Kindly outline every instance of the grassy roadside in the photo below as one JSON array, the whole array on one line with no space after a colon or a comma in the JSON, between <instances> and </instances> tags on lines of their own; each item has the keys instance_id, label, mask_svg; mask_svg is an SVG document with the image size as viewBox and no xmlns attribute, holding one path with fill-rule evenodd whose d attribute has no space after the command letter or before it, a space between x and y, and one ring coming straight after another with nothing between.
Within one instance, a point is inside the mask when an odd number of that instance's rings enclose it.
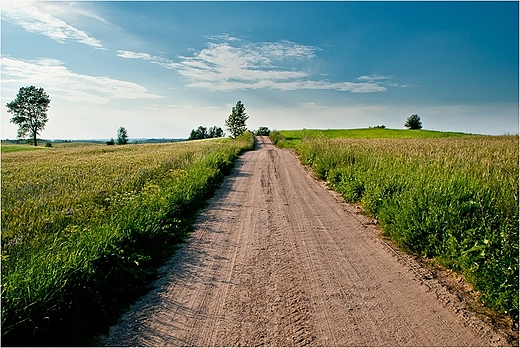
<instances>
[{"instance_id":1,"label":"grassy roadside","mask_svg":"<svg viewBox=\"0 0 520 348\"><path fill-rule=\"evenodd\" d=\"M189 232L196 212L213 193L233 165L235 158L242 152L253 148L253 136L249 133L239 138L169 144L133 145L109 147L100 145L6 153L2 155L2 345L86 345L90 336L103 330L116 319L123 309L145 291L149 283L156 275L157 268Z\"/></svg>"},{"instance_id":2,"label":"grassy roadside","mask_svg":"<svg viewBox=\"0 0 520 348\"><path fill-rule=\"evenodd\" d=\"M296 148L303 163L312 167L320 178L329 182L330 186L342 194L347 201L361 203L367 212L378 219L386 234L405 250L434 258L442 264L465 275L466 279L481 293L481 300L489 307L511 316L518 322L518 278L519 202L518 170L519 146L518 136L465 136L458 134L447 136L426 131L411 133L381 129L353 130L360 137L344 138L350 131L322 131L317 135L307 131L289 131L273 132L272 140L283 146ZM382 132L390 136L383 139L376 136ZM401 138L400 132L413 135L408 138ZM360 135L364 133L374 132L369 138Z\"/></svg>"}]
</instances>

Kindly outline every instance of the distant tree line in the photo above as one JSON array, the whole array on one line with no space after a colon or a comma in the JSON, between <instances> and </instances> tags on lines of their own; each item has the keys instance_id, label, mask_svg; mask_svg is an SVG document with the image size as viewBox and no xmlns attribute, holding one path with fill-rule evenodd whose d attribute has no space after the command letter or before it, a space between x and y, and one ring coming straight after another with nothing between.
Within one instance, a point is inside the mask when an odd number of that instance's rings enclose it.
<instances>
[{"instance_id":1,"label":"distant tree line","mask_svg":"<svg viewBox=\"0 0 520 348\"><path fill-rule=\"evenodd\" d=\"M15 99L6 105L7 111L15 116L10 121L18 126L18 138L21 139L28 135L33 146L37 146L38 137L48 121L47 112L50 102L50 98L43 88L38 88L34 86L21 87ZM232 109L232 113L224 123L229 131L232 138L236 138L247 130L246 123L249 117L245 111L245 105L239 100ZM190 134L188 140L215 138L224 137L224 132L222 128L218 126L207 128L200 125L197 129L193 129ZM129 140L128 132L126 128L122 126L117 130L116 141L113 137L105 143L108 145L123 145L128 144ZM257 135L269 135L270 131L267 127L261 127L256 131L252 132ZM46 146L52 147L52 142L48 141Z\"/></svg>"},{"instance_id":2,"label":"distant tree line","mask_svg":"<svg viewBox=\"0 0 520 348\"><path fill-rule=\"evenodd\" d=\"M267 127L262 127L264 126L258 128L258 130L254 131L253 130L253 134L257 135L258 136L269 136L270 132L269 128Z\"/></svg>"},{"instance_id":3,"label":"distant tree line","mask_svg":"<svg viewBox=\"0 0 520 348\"><path fill-rule=\"evenodd\" d=\"M195 140L213 138L217 138L222 137L224 136L224 132L221 127L216 126L210 127L208 130L207 128L203 126L199 126L197 129L193 129L190 134L188 140Z\"/></svg>"}]
</instances>

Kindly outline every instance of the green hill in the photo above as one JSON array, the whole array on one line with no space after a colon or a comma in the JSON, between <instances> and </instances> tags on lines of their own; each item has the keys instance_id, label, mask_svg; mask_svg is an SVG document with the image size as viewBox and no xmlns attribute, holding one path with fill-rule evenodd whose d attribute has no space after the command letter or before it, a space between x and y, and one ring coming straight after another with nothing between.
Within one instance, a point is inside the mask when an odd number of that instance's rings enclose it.
<instances>
[{"instance_id":1,"label":"green hill","mask_svg":"<svg viewBox=\"0 0 520 348\"><path fill-rule=\"evenodd\" d=\"M278 131L288 140L301 139L307 137L343 138L438 138L453 137L468 136L473 134L457 132L446 132L430 130L407 130L399 129L377 128L361 128L359 129L328 129L324 130L314 129L292 130L286 130Z\"/></svg>"}]
</instances>

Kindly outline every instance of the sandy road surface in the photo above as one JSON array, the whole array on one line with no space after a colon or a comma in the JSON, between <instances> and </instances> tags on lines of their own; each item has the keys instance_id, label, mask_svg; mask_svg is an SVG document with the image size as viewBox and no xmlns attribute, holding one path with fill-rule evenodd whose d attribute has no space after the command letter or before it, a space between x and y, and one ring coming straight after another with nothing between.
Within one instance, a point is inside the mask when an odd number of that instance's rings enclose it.
<instances>
[{"instance_id":1,"label":"sandy road surface","mask_svg":"<svg viewBox=\"0 0 520 348\"><path fill-rule=\"evenodd\" d=\"M507 345L505 337L471 314L424 269L411 258L393 250L378 236L377 229L364 217L354 212L355 208L345 204L315 180L301 165L293 152L276 148L266 137L258 138L258 150L246 153L239 159L234 171L198 219L195 232L163 269L165 275L156 282L156 287L129 310L118 325L111 328L107 344L113 346L354 346L484 346Z\"/></svg>"}]
</instances>

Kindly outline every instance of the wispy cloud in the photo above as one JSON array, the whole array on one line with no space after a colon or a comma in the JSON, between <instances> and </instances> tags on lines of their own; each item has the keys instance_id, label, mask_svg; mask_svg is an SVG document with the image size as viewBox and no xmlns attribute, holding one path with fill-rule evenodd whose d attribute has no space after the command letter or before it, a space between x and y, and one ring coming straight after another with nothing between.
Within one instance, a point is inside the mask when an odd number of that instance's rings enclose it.
<instances>
[{"instance_id":1,"label":"wispy cloud","mask_svg":"<svg viewBox=\"0 0 520 348\"><path fill-rule=\"evenodd\" d=\"M68 21L72 21L76 22L78 19L85 18L89 18L94 19L104 24L110 25L110 23L104 18L97 14L95 8L96 8L95 3L90 2L79 1L75 2L55 1L47 1L43 2L39 0L37 4L40 10L47 13L51 13L55 17L64 19L65 17Z\"/></svg>"},{"instance_id":2,"label":"wispy cloud","mask_svg":"<svg viewBox=\"0 0 520 348\"><path fill-rule=\"evenodd\" d=\"M2 80L2 89L4 93L9 91L14 92L21 86L28 85L37 85L45 88L49 93L53 92L58 95L62 99L77 102L85 102L99 104L106 104L115 99L152 99L163 98L161 96L150 93L142 86L132 82L117 80L106 77L92 76L74 73L67 69L61 61L52 59L41 59L28 61L2 56L1 60Z\"/></svg>"},{"instance_id":3,"label":"wispy cloud","mask_svg":"<svg viewBox=\"0 0 520 348\"><path fill-rule=\"evenodd\" d=\"M223 43L208 43L206 48L196 53L191 57L183 57L177 68L182 76L188 79L188 86L216 90L257 89L263 88L285 90L300 90L304 89L348 91L358 93L379 92L387 89L374 80L364 82L330 82L326 80L314 79L306 70L296 68L311 62L320 48L299 44L289 41L250 43L244 43L239 41L240 45L231 45L230 40Z\"/></svg>"},{"instance_id":4,"label":"wispy cloud","mask_svg":"<svg viewBox=\"0 0 520 348\"><path fill-rule=\"evenodd\" d=\"M224 34L210 35L206 36L206 38L213 41L217 41L221 42L222 41L241 41L241 40L235 37L234 37L227 33L222 33Z\"/></svg>"},{"instance_id":5,"label":"wispy cloud","mask_svg":"<svg viewBox=\"0 0 520 348\"><path fill-rule=\"evenodd\" d=\"M357 93L381 92L386 91L387 81L392 78L378 75L362 76L355 81L332 82L311 76L305 67L312 64L316 54L321 49L313 46L299 44L286 40L275 42L247 42L226 34L207 37L213 42L207 43L206 48L194 53L192 57L182 56L176 61L152 55L127 51L118 51L118 56L130 59L141 59L176 71L186 79L188 87L224 91L254 89L301 90L307 89L347 91Z\"/></svg>"},{"instance_id":6,"label":"wispy cloud","mask_svg":"<svg viewBox=\"0 0 520 348\"><path fill-rule=\"evenodd\" d=\"M58 42L63 43L67 41L75 41L99 49L105 49L104 45L98 40L92 37L86 32L81 30L50 14L40 10L34 3L22 1L9 1L2 3L2 19L6 20L21 27L30 32L44 35Z\"/></svg>"},{"instance_id":7,"label":"wispy cloud","mask_svg":"<svg viewBox=\"0 0 520 348\"><path fill-rule=\"evenodd\" d=\"M315 102L302 102L304 103L300 103L300 107L304 109L328 109L331 107L327 105L323 105Z\"/></svg>"},{"instance_id":8,"label":"wispy cloud","mask_svg":"<svg viewBox=\"0 0 520 348\"><path fill-rule=\"evenodd\" d=\"M163 57L155 56L151 55L147 53L141 53L123 50L117 50L117 56L128 59L139 59L143 60L148 61L153 64L156 64L168 69L176 69L179 65L173 61Z\"/></svg>"},{"instance_id":9,"label":"wispy cloud","mask_svg":"<svg viewBox=\"0 0 520 348\"><path fill-rule=\"evenodd\" d=\"M314 89L315 90L328 90L347 91L355 93L362 93L383 92L387 90L385 86L380 85L377 83L366 83L344 82L330 82L321 80L321 81L306 80L304 81L280 82L278 88L284 90Z\"/></svg>"},{"instance_id":10,"label":"wispy cloud","mask_svg":"<svg viewBox=\"0 0 520 348\"><path fill-rule=\"evenodd\" d=\"M216 90L255 89L263 88L282 89L291 89L297 87L294 83L309 76L307 72L289 67L296 61L308 60L314 57L317 48L296 44L289 41L250 43L244 43L239 40L232 40L239 45L232 45L228 38L225 43L208 43L206 48L196 53L191 57L180 57L181 61L177 66L179 73L189 81L188 86Z\"/></svg>"},{"instance_id":11,"label":"wispy cloud","mask_svg":"<svg viewBox=\"0 0 520 348\"><path fill-rule=\"evenodd\" d=\"M371 74L373 75L363 75L357 78L357 80L371 82L379 81L390 80L394 77L392 76L386 76L375 74Z\"/></svg>"}]
</instances>

